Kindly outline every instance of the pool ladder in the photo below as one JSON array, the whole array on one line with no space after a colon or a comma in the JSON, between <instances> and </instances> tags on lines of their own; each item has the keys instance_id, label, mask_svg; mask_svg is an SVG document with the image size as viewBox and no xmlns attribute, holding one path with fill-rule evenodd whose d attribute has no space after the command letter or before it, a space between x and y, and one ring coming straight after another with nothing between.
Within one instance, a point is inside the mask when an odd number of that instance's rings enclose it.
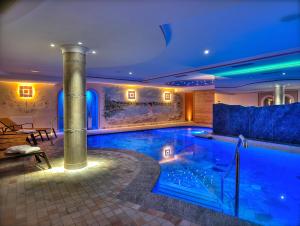
<instances>
[{"instance_id":1,"label":"pool ladder","mask_svg":"<svg viewBox=\"0 0 300 226\"><path fill-rule=\"evenodd\" d=\"M226 173L222 176L221 181L221 200L223 204L224 202L224 181L226 177L228 177L229 174L234 165L234 161L236 163L235 172L235 198L234 196L235 201L234 210L235 216L238 216L239 214L239 198L240 178L240 149L241 145L243 148L248 148L248 142L243 135L239 135L238 137L238 141L235 150L235 155L233 160L229 168Z\"/></svg>"}]
</instances>

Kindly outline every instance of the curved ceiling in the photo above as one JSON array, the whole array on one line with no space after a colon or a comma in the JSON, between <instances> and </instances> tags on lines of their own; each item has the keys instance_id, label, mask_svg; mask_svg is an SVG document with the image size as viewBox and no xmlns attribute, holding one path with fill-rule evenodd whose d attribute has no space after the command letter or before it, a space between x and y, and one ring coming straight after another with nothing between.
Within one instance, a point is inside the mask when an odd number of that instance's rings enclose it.
<instances>
[{"instance_id":1,"label":"curved ceiling","mask_svg":"<svg viewBox=\"0 0 300 226\"><path fill-rule=\"evenodd\" d=\"M90 48L96 50L97 54L87 56L87 78L94 81L139 82L145 82L155 84L162 84L183 79L180 75L187 75L189 79L196 79L199 74L213 74L229 68L221 66L227 62L239 62L243 59L253 58L254 63L258 64L257 56L276 54L286 52L300 51L300 36L299 32L300 22L299 1L295 0L285 1L230 1L226 0L212 1L173 1L169 0L157 2L153 1L133 1L129 0L119 1L59 1L42 0L38 1L16 1L1 14L1 49L0 76L4 78L15 78L24 79L32 78L57 81L62 79L62 61L59 48L60 44L81 42ZM274 73L254 77L249 75L231 78L230 83L235 82L237 87L246 83L276 80L280 78L279 73ZM260 61L266 64L284 60L283 56L277 56ZM171 35L166 42L161 26L166 24L171 31ZM300 71L299 67L287 75L285 79L300 77ZM202 70L213 65L222 65L216 70ZM220 86L225 87L228 79L220 79ZM56 43L56 48L49 48L50 41ZM205 49L210 49L209 55L202 54ZM300 59L299 54L290 54Z\"/></svg>"}]
</instances>

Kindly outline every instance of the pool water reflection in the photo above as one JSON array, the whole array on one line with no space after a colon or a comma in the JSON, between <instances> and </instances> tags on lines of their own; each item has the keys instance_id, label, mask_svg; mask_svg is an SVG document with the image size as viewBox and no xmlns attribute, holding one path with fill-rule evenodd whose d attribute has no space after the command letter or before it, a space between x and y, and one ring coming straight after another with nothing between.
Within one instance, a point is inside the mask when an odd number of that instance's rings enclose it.
<instances>
[{"instance_id":1,"label":"pool water reflection","mask_svg":"<svg viewBox=\"0 0 300 226\"><path fill-rule=\"evenodd\" d=\"M153 192L189 202L197 205L206 207L229 214L233 214L235 176L233 168L224 183L224 192L221 194L221 178L228 169L234 156L235 144L213 140L199 138L194 136L195 133L202 133L211 129L197 127L171 128L91 136L88 137L88 147L127 149L136 151L152 157L161 164L161 174ZM241 151L240 213L239 217L257 223L268 225L300 225L300 166L300 155L290 153L259 148L250 147Z\"/></svg>"}]
</instances>

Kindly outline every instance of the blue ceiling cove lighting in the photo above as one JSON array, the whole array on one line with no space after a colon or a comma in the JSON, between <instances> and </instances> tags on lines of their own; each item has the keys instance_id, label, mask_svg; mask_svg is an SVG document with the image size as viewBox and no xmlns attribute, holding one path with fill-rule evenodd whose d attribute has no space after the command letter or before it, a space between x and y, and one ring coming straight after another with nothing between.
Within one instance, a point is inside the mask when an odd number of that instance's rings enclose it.
<instances>
[{"instance_id":1,"label":"blue ceiling cove lighting","mask_svg":"<svg viewBox=\"0 0 300 226\"><path fill-rule=\"evenodd\" d=\"M174 86L186 87L199 86L209 86L214 85L214 80L210 79L205 79L207 80L201 79L203 80L187 80L173 81L166 83L167 85Z\"/></svg>"}]
</instances>

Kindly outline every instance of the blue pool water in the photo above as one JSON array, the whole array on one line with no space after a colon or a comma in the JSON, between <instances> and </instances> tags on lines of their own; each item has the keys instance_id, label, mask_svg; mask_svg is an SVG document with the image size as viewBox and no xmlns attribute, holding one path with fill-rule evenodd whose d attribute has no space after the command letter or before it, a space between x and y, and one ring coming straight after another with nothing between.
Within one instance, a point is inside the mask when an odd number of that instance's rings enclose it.
<instances>
[{"instance_id":1,"label":"blue pool water","mask_svg":"<svg viewBox=\"0 0 300 226\"><path fill-rule=\"evenodd\" d=\"M203 131L209 131L209 129L193 127L170 128L92 136L88 137L88 147L127 149L136 151L149 156L159 161L161 168L161 174L152 192L157 193L209 208L232 215L234 211L234 198L235 175L233 167L224 183L223 202L221 191L221 177L228 168L234 156L235 144L225 142L194 137L194 134ZM239 217L257 223L265 225L300 225L300 154L296 154L254 147L241 150L240 204Z\"/></svg>"}]
</instances>

